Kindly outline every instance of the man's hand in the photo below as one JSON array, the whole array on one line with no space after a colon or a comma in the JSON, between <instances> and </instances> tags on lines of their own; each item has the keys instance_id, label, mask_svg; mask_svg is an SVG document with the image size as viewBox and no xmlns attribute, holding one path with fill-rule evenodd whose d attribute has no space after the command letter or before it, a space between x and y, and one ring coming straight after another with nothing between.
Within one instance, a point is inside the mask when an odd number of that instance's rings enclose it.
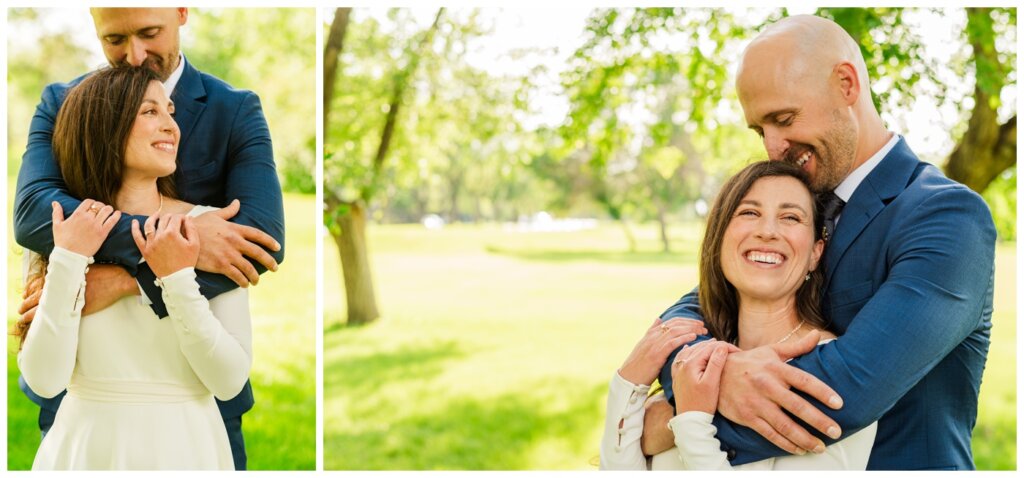
<instances>
[{"instance_id":1,"label":"man's hand","mask_svg":"<svg viewBox=\"0 0 1024 478\"><path fill-rule=\"evenodd\" d=\"M828 436L839 439L841 432L838 424L790 389L794 388L807 394L834 409L842 408L842 399L830 388L814 376L785 363L788 359L810 352L818 343L821 334L813 332L795 342L755 348L750 350L729 354L722 374L718 410L723 416L736 423L753 429L777 446L790 453L803 454L807 451L824 452L824 443L786 415L783 408Z\"/></svg>"},{"instance_id":2,"label":"man's hand","mask_svg":"<svg viewBox=\"0 0 1024 478\"><path fill-rule=\"evenodd\" d=\"M668 429L667 424L674 415L674 411L662 391L648 398L645 404L645 410L643 432L641 439L641 448L644 455L651 456L661 453L675 446L673 432Z\"/></svg>"},{"instance_id":3,"label":"man's hand","mask_svg":"<svg viewBox=\"0 0 1024 478\"><path fill-rule=\"evenodd\" d=\"M90 266L86 276L87 285L82 315L86 316L104 309L126 296L139 295L140 291L136 281L126 270L119 266L106 264L95 264ZM30 323L36 314L41 296L43 284L42 275L39 279L30 281L26 286L23 296L23 301L19 307L17 314L21 314L23 323Z\"/></svg>"},{"instance_id":4,"label":"man's hand","mask_svg":"<svg viewBox=\"0 0 1024 478\"><path fill-rule=\"evenodd\" d=\"M238 213L241 203L236 199L228 207L202 214L194 219L194 225L199 234L200 254L196 268L203 271L225 275L242 287L247 287L250 283L254 285L259 282L259 275L254 267L245 257L252 258L271 271L277 271L278 264L264 248L276 251L280 250L280 246L271 236L256 228L232 223L227 221Z\"/></svg>"},{"instance_id":5,"label":"man's hand","mask_svg":"<svg viewBox=\"0 0 1024 478\"><path fill-rule=\"evenodd\" d=\"M124 297L141 294L137 281L122 267L109 264L95 264L90 266L86 276L87 287L85 292L85 303L81 314L85 316L105 309Z\"/></svg>"}]
</instances>

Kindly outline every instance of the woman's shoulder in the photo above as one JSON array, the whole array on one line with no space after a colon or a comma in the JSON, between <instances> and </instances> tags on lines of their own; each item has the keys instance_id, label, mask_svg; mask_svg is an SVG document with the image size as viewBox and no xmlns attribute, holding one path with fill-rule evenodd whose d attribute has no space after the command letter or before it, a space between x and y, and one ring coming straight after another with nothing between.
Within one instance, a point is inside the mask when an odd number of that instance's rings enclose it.
<instances>
[{"instance_id":1,"label":"woman's shoulder","mask_svg":"<svg viewBox=\"0 0 1024 478\"><path fill-rule=\"evenodd\" d=\"M820 339L818 343L819 345L827 343L837 339L838 337L837 335L831 332L826 330L818 329L820 335Z\"/></svg>"},{"instance_id":2,"label":"woman's shoulder","mask_svg":"<svg viewBox=\"0 0 1024 478\"><path fill-rule=\"evenodd\" d=\"M220 209L220 208L210 206L202 205L193 205L187 213L188 216L194 217L210 211L214 211Z\"/></svg>"}]
</instances>

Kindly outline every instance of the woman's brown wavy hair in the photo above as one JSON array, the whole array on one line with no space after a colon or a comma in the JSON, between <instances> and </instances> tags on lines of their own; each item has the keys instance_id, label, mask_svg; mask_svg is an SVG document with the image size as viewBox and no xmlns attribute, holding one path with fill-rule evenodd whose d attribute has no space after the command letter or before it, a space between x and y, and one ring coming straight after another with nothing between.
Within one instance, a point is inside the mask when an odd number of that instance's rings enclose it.
<instances>
[{"instance_id":1,"label":"woman's brown wavy hair","mask_svg":"<svg viewBox=\"0 0 1024 478\"><path fill-rule=\"evenodd\" d=\"M103 68L91 74L69 90L55 121L52 143L53 156L59 167L68 192L78 199L93 199L117 208L116 195L122 184L126 150L131 131L150 83L160 80L156 73L144 66L128 66L113 68ZM46 269L45 259L42 266L26 279L26 291L30 293L43 288ZM157 179L158 190L166 197L176 197L172 175ZM14 325L11 333L23 343L32 321L22 317ZM66 216L73 211L65 211Z\"/></svg>"}]
</instances>

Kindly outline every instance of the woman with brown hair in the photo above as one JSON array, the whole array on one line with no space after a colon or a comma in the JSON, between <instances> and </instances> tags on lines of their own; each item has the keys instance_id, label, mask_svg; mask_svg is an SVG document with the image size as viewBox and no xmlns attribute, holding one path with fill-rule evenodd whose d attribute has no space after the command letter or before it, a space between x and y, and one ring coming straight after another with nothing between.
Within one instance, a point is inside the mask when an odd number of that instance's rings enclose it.
<instances>
[{"instance_id":1,"label":"woman with brown hair","mask_svg":"<svg viewBox=\"0 0 1024 478\"><path fill-rule=\"evenodd\" d=\"M251 327L245 288L226 293L208 301L200 294L194 271L200 244L191 217L211 209L176 200L170 176L175 170L180 132L172 117L174 107L157 76L145 66L98 70L69 91L56 119L52 150L71 195L85 199L68 218L57 201L53 203L54 249L48 259L39 309L33 322L16 324L15 333L24 341L17 360L24 379L38 395L49 398L67 390L53 425L43 439L32 469L234 469L227 433L213 397L233 398L246 383L251 363ZM82 320L88 265L122 214L137 216L132 225L133 239L157 278L170 316L161 320L137 297L128 297Z\"/></svg>"},{"instance_id":2,"label":"woman with brown hair","mask_svg":"<svg viewBox=\"0 0 1024 478\"><path fill-rule=\"evenodd\" d=\"M677 415L668 423L678 447L653 457L652 469L731 469L725 452L721 451L711 420L717 409L720 374L729 352L800 340L817 340L821 347L835 339L819 306L823 274L818 266L825 244L821 236L822 222L805 171L781 161L763 161L749 165L726 182L712 207L701 249L698 296L705 320L673 319L653 324L611 380L604 437L601 448L601 467L605 469L647 469L647 463L640 446L645 400L655 377L669 356L683 342L690 342L698 332L712 337L693 346L684 346L673 362L672 375ZM739 469L865 469L877 428L874 424L816 453L779 457L735 467Z\"/></svg>"}]
</instances>

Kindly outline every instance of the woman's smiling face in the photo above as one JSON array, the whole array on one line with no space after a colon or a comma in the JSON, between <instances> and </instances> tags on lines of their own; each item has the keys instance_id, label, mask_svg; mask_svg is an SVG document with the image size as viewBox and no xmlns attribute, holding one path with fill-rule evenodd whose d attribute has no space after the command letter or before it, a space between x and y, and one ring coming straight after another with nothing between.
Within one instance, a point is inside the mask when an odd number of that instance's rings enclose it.
<instances>
[{"instance_id":1,"label":"woman's smiling face","mask_svg":"<svg viewBox=\"0 0 1024 478\"><path fill-rule=\"evenodd\" d=\"M131 129L125 153L125 176L156 178L167 176L173 173L176 167L176 155L180 137L180 131L172 116L174 112L174 106L160 81L150 82Z\"/></svg>"},{"instance_id":2,"label":"woman's smiling face","mask_svg":"<svg viewBox=\"0 0 1024 478\"><path fill-rule=\"evenodd\" d=\"M823 241L814 239L814 207L811 194L799 180L785 175L760 178L754 183L733 214L724 234L722 242L720 260L725 277L737 290L741 299L771 300L794 296L808 272L816 268L824 246Z\"/></svg>"}]
</instances>

